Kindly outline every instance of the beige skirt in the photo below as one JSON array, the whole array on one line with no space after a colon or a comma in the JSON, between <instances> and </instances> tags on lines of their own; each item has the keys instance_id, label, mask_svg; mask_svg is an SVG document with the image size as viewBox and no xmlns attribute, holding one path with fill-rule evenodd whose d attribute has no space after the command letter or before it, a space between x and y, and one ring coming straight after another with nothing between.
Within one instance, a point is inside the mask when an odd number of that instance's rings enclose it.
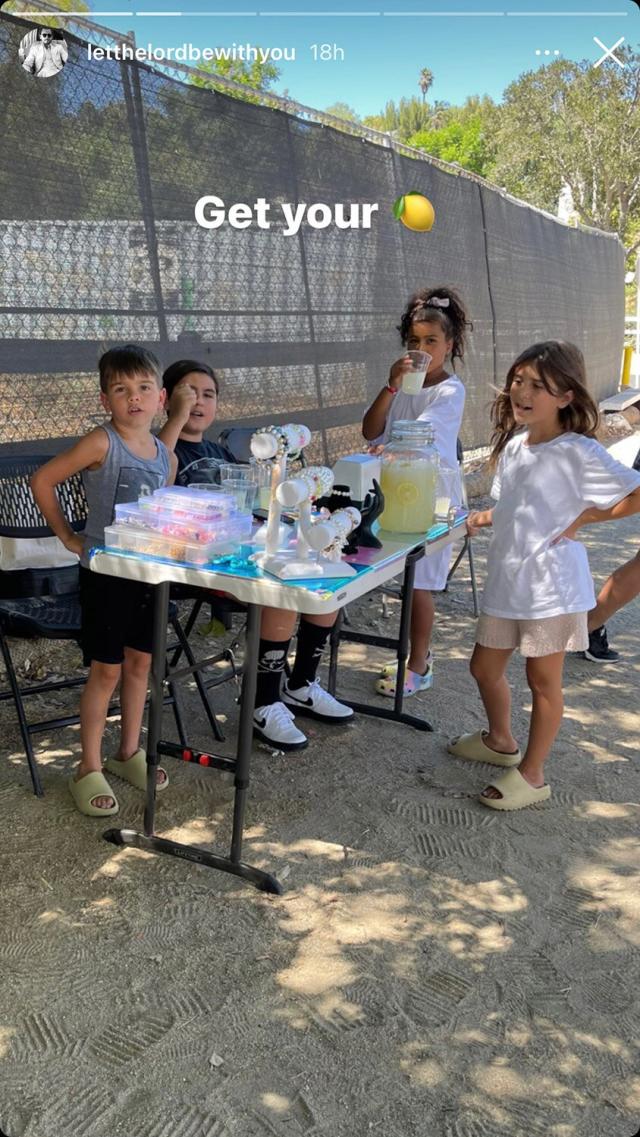
<instances>
[{"instance_id":1,"label":"beige skirt","mask_svg":"<svg viewBox=\"0 0 640 1137\"><path fill-rule=\"evenodd\" d=\"M541 657L561 652L571 652L584 651L588 646L587 612L582 612L539 619L525 619L521 620L481 614L478 621L476 632L476 642L482 646L499 649L512 649L519 648L521 655L528 657Z\"/></svg>"}]
</instances>

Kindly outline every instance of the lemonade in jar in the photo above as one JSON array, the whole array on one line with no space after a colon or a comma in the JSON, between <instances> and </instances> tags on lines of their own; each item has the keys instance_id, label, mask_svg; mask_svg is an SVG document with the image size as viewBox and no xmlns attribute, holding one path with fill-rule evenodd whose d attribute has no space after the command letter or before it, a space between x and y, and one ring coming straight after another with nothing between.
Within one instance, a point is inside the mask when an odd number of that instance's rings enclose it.
<instances>
[{"instance_id":1,"label":"lemonade in jar","mask_svg":"<svg viewBox=\"0 0 640 1137\"><path fill-rule=\"evenodd\" d=\"M399 421L393 424L390 440L382 454L382 465L380 483L385 501L384 510L380 518L380 528L396 533L426 533L433 524L439 456L434 444L434 431L429 421Z\"/></svg>"}]
</instances>

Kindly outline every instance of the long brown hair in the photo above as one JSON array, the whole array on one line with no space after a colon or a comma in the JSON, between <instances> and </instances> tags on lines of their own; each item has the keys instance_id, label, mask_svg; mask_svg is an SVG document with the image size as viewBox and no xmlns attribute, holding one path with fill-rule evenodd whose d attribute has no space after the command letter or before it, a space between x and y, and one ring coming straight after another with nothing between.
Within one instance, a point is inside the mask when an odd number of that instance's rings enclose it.
<instances>
[{"instance_id":1,"label":"long brown hair","mask_svg":"<svg viewBox=\"0 0 640 1137\"><path fill-rule=\"evenodd\" d=\"M451 360L454 365L456 358L463 360L467 332L473 330L473 325L467 316L462 300L457 292L447 286L440 286L433 288L424 288L416 292L409 300L402 315L398 327L403 345L407 344L409 338L411 326L414 322L435 322L441 327L447 339L453 340Z\"/></svg>"},{"instance_id":2,"label":"long brown hair","mask_svg":"<svg viewBox=\"0 0 640 1137\"><path fill-rule=\"evenodd\" d=\"M547 341L533 345L521 353L511 366L507 374L504 388L496 397L491 408L491 417L494 429L491 440L492 448L489 463L491 467L495 467L501 454L510 440L519 428L514 417L510 397L510 389L517 371L526 364L534 368L548 392L556 395L571 391L573 395L572 401L558 411L562 432L573 432L591 437L596 434L599 418L597 405L588 390L584 358L579 348L572 343L561 341Z\"/></svg>"}]
</instances>

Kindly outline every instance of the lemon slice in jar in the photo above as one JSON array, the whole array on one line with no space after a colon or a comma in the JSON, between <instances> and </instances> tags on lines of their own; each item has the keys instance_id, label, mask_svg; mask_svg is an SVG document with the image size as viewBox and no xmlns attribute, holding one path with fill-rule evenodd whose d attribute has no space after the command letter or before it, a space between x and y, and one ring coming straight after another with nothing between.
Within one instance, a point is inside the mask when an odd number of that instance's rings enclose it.
<instances>
[{"instance_id":1,"label":"lemon slice in jar","mask_svg":"<svg viewBox=\"0 0 640 1137\"><path fill-rule=\"evenodd\" d=\"M403 506L407 506L415 504L418 500L419 496L418 488L412 482L402 482L397 485L395 492L396 500Z\"/></svg>"}]
</instances>

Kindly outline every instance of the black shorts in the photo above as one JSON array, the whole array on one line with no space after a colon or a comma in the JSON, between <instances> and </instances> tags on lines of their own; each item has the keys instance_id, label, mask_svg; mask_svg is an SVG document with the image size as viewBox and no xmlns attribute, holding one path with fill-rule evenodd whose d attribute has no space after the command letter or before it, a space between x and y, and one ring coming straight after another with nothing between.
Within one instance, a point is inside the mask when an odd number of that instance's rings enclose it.
<instances>
[{"instance_id":1,"label":"black shorts","mask_svg":"<svg viewBox=\"0 0 640 1137\"><path fill-rule=\"evenodd\" d=\"M89 666L93 660L109 664L123 663L125 647L151 654L153 641L153 589L144 583L93 572L80 566L80 599L82 618L82 628L81 641L85 666Z\"/></svg>"}]
</instances>

